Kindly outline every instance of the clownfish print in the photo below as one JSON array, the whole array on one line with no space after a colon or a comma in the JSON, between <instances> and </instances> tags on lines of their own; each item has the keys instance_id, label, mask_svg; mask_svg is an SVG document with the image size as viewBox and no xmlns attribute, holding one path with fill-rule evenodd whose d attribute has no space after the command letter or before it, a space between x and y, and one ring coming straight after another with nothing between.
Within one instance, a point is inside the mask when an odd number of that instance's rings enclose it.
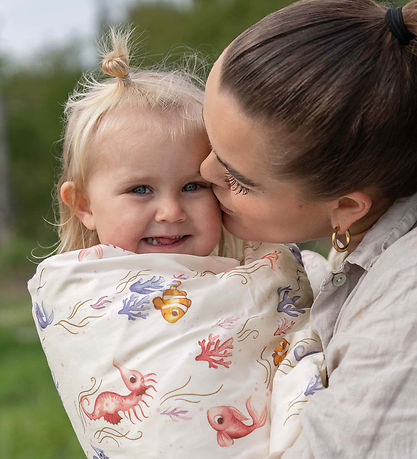
<instances>
[{"instance_id":1,"label":"clownfish print","mask_svg":"<svg viewBox=\"0 0 417 459\"><path fill-rule=\"evenodd\" d=\"M170 323L174 323L184 316L191 304L191 300L187 298L187 292L177 289L181 285L181 281L175 281L162 293L162 297L157 297L153 299L154 308L161 311L163 318Z\"/></svg>"},{"instance_id":2,"label":"clownfish print","mask_svg":"<svg viewBox=\"0 0 417 459\"><path fill-rule=\"evenodd\" d=\"M290 344L284 337L280 342L275 348L273 353L272 356L273 357L275 366L278 366L285 358L288 352Z\"/></svg>"}]
</instances>

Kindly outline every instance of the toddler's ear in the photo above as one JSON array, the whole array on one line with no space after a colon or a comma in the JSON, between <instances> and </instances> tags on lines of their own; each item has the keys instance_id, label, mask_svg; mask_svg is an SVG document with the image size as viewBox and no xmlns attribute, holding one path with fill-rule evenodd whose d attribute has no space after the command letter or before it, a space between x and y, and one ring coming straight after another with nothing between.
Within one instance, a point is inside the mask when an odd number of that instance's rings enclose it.
<instances>
[{"instance_id":1,"label":"toddler's ear","mask_svg":"<svg viewBox=\"0 0 417 459\"><path fill-rule=\"evenodd\" d=\"M84 225L87 229L95 231L96 227L88 198L82 191L78 190L74 182L68 181L63 183L60 189L60 195L62 200L72 211L79 219Z\"/></svg>"}]
</instances>

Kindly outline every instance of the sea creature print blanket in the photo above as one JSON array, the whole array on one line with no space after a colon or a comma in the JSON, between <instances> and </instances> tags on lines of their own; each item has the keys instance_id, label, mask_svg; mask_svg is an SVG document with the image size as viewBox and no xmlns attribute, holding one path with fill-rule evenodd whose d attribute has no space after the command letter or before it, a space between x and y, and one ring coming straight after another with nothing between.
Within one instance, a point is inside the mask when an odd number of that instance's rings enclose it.
<instances>
[{"instance_id":1,"label":"sea creature print blanket","mask_svg":"<svg viewBox=\"0 0 417 459\"><path fill-rule=\"evenodd\" d=\"M116 247L103 245L53 256L40 263L28 286L32 298L35 323L55 384L84 452L88 458L243 458L262 458L273 452L280 452L293 443L300 429L298 415L310 396L322 388L317 364L321 359L321 345L309 326L309 311L312 301L312 293L297 249L293 246L250 243L244 247L241 260L216 256L201 257L175 254L135 254ZM271 427L274 440L270 451Z\"/></svg>"}]
</instances>

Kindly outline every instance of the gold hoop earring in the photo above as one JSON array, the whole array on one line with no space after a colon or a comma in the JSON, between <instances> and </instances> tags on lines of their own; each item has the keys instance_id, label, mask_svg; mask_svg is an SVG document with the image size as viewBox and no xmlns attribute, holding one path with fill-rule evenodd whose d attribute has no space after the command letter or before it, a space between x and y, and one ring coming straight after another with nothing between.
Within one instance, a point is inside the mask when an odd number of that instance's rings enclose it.
<instances>
[{"instance_id":1,"label":"gold hoop earring","mask_svg":"<svg viewBox=\"0 0 417 459\"><path fill-rule=\"evenodd\" d=\"M337 226L332 234L332 244L336 251L339 252L344 252L348 249L351 239L351 235L349 230L348 229L345 233L345 237L346 241L345 245L340 241L338 232L340 228L341 227Z\"/></svg>"}]
</instances>

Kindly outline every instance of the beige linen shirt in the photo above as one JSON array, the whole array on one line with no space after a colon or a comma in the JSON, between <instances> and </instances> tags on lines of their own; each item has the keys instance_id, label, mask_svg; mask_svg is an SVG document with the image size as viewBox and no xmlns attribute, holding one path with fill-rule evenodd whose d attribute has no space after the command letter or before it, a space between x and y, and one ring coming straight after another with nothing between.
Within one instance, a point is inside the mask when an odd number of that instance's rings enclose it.
<instances>
[{"instance_id":1,"label":"beige linen shirt","mask_svg":"<svg viewBox=\"0 0 417 459\"><path fill-rule=\"evenodd\" d=\"M328 373L328 387L314 394L301 415L302 432L293 446L284 454L283 458L379 458L417 458L417 206L417 193L411 197L399 200L385 213L368 233L355 251L327 276L313 305L311 314L313 325L322 340Z\"/></svg>"}]
</instances>

